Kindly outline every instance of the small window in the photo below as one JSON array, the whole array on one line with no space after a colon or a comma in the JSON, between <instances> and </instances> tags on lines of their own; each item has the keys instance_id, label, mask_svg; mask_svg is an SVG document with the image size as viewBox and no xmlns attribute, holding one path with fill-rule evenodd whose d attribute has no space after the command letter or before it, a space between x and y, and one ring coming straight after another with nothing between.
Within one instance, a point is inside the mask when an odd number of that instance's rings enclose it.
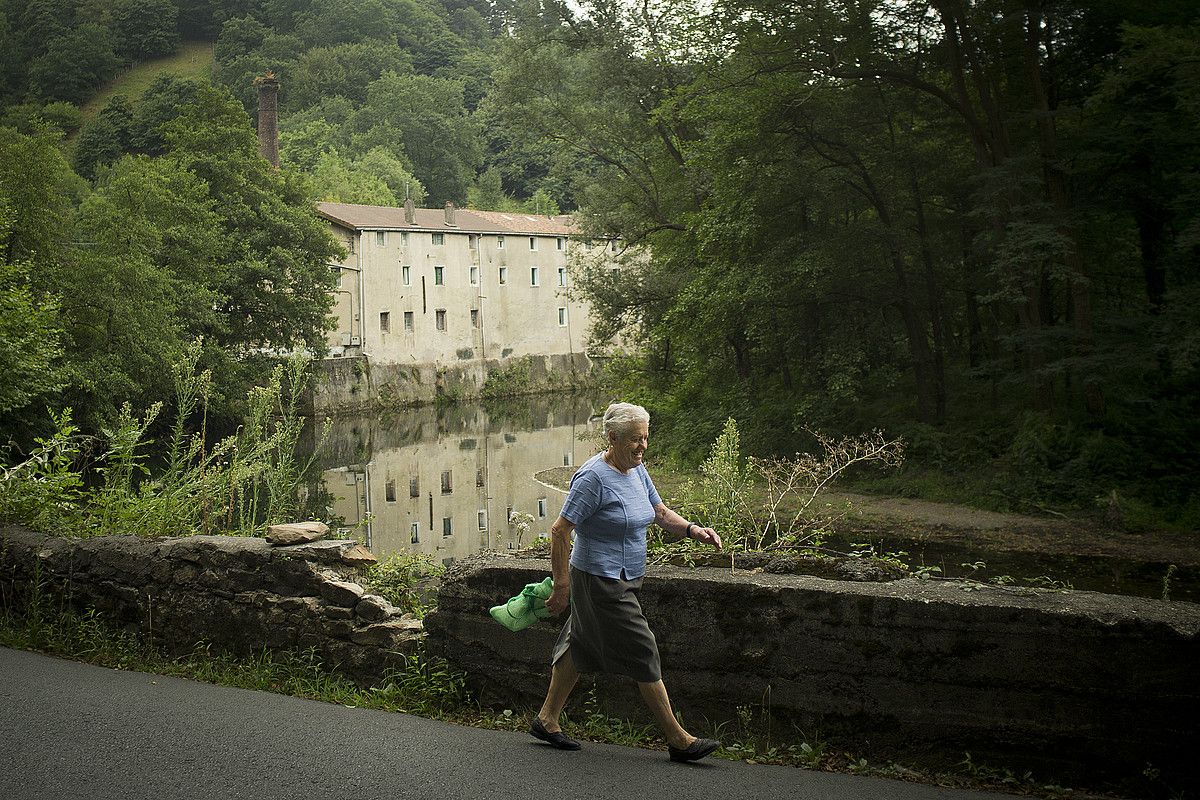
<instances>
[{"instance_id":1,"label":"small window","mask_svg":"<svg viewBox=\"0 0 1200 800\"><path fill-rule=\"evenodd\" d=\"M452 471L448 470L441 473L441 490L442 494L448 494L452 493Z\"/></svg>"},{"instance_id":2,"label":"small window","mask_svg":"<svg viewBox=\"0 0 1200 800\"><path fill-rule=\"evenodd\" d=\"M471 266L469 270L469 282L471 286L479 286L479 268L475 266Z\"/></svg>"},{"instance_id":3,"label":"small window","mask_svg":"<svg viewBox=\"0 0 1200 800\"><path fill-rule=\"evenodd\" d=\"M479 234L468 234L468 243L469 249L473 250L477 250L479 246Z\"/></svg>"},{"instance_id":4,"label":"small window","mask_svg":"<svg viewBox=\"0 0 1200 800\"><path fill-rule=\"evenodd\" d=\"M567 315L567 307L558 307L558 322L559 326L566 327L568 318Z\"/></svg>"},{"instance_id":5,"label":"small window","mask_svg":"<svg viewBox=\"0 0 1200 800\"><path fill-rule=\"evenodd\" d=\"M411 498L416 498L420 496L420 490L419 477L415 476L410 479L409 494Z\"/></svg>"},{"instance_id":6,"label":"small window","mask_svg":"<svg viewBox=\"0 0 1200 800\"><path fill-rule=\"evenodd\" d=\"M619 278L621 271L620 267L612 267L611 272L612 278L615 280Z\"/></svg>"},{"instance_id":7,"label":"small window","mask_svg":"<svg viewBox=\"0 0 1200 800\"><path fill-rule=\"evenodd\" d=\"M413 522L410 526L410 544L420 544L419 533L419 523Z\"/></svg>"},{"instance_id":8,"label":"small window","mask_svg":"<svg viewBox=\"0 0 1200 800\"><path fill-rule=\"evenodd\" d=\"M388 480L385 485L385 498L386 502L396 502L396 487L395 480Z\"/></svg>"},{"instance_id":9,"label":"small window","mask_svg":"<svg viewBox=\"0 0 1200 800\"><path fill-rule=\"evenodd\" d=\"M478 469L476 476L476 487L484 487L484 473L482 469Z\"/></svg>"},{"instance_id":10,"label":"small window","mask_svg":"<svg viewBox=\"0 0 1200 800\"><path fill-rule=\"evenodd\" d=\"M406 333L412 333L414 329L414 312L410 311L406 311L404 314L404 329Z\"/></svg>"},{"instance_id":11,"label":"small window","mask_svg":"<svg viewBox=\"0 0 1200 800\"><path fill-rule=\"evenodd\" d=\"M593 248L593 242L590 240L584 240L584 247L585 251L591 251Z\"/></svg>"},{"instance_id":12,"label":"small window","mask_svg":"<svg viewBox=\"0 0 1200 800\"><path fill-rule=\"evenodd\" d=\"M380 331L383 333L390 333L390 312L384 311L386 312L380 312Z\"/></svg>"},{"instance_id":13,"label":"small window","mask_svg":"<svg viewBox=\"0 0 1200 800\"><path fill-rule=\"evenodd\" d=\"M506 513L505 517L506 521L511 523L513 514L513 506L506 506Z\"/></svg>"},{"instance_id":14,"label":"small window","mask_svg":"<svg viewBox=\"0 0 1200 800\"><path fill-rule=\"evenodd\" d=\"M479 328L479 313L478 309L471 309L470 314L471 324L473 328Z\"/></svg>"},{"instance_id":15,"label":"small window","mask_svg":"<svg viewBox=\"0 0 1200 800\"><path fill-rule=\"evenodd\" d=\"M411 265L404 265L401 267L402 277L402 284L405 286L411 286Z\"/></svg>"},{"instance_id":16,"label":"small window","mask_svg":"<svg viewBox=\"0 0 1200 800\"><path fill-rule=\"evenodd\" d=\"M567 284L566 280L567 280L566 268L562 267L557 269L558 277L558 286L565 287Z\"/></svg>"},{"instance_id":17,"label":"small window","mask_svg":"<svg viewBox=\"0 0 1200 800\"><path fill-rule=\"evenodd\" d=\"M406 231L401 231L400 234L400 242L401 246L408 246L409 242L409 233Z\"/></svg>"},{"instance_id":18,"label":"small window","mask_svg":"<svg viewBox=\"0 0 1200 800\"><path fill-rule=\"evenodd\" d=\"M438 309L435 311L436 329L443 332L447 330L446 323L446 309Z\"/></svg>"},{"instance_id":19,"label":"small window","mask_svg":"<svg viewBox=\"0 0 1200 800\"><path fill-rule=\"evenodd\" d=\"M569 452L563 454L563 466L572 466L572 454Z\"/></svg>"},{"instance_id":20,"label":"small window","mask_svg":"<svg viewBox=\"0 0 1200 800\"><path fill-rule=\"evenodd\" d=\"M334 278L334 286L339 289L342 288L342 272L340 267L331 267L330 270Z\"/></svg>"},{"instance_id":21,"label":"small window","mask_svg":"<svg viewBox=\"0 0 1200 800\"><path fill-rule=\"evenodd\" d=\"M477 514L478 524L478 528L481 532L487 530L487 510L479 510Z\"/></svg>"},{"instance_id":22,"label":"small window","mask_svg":"<svg viewBox=\"0 0 1200 800\"><path fill-rule=\"evenodd\" d=\"M539 267L530 267L530 285L535 287L539 285Z\"/></svg>"},{"instance_id":23,"label":"small window","mask_svg":"<svg viewBox=\"0 0 1200 800\"><path fill-rule=\"evenodd\" d=\"M434 265L434 285L439 286L445 285L444 282L444 275L445 267L441 265Z\"/></svg>"},{"instance_id":24,"label":"small window","mask_svg":"<svg viewBox=\"0 0 1200 800\"><path fill-rule=\"evenodd\" d=\"M616 253L618 250L618 240L612 240L610 243L610 248L611 252Z\"/></svg>"},{"instance_id":25,"label":"small window","mask_svg":"<svg viewBox=\"0 0 1200 800\"><path fill-rule=\"evenodd\" d=\"M444 517L442 520L442 533L443 537L448 537L453 534L452 521L451 517Z\"/></svg>"},{"instance_id":26,"label":"small window","mask_svg":"<svg viewBox=\"0 0 1200 800\"><path fill-rule=\"evenodd\" d=\"M504 245L505 237L502 235L497 235L497 249L504 249Z\"/></svg>"},{"instance_id":27,"label":"small window","mask_svg":"<svg viewBox=\"0 0 1200 800\"><path fill-rule=\"evenodd\" d=\"M376 231L375 234L376 244L379 246L386 246L387 238L387 231Z\"/></svg>"},{"instance_id":28,"label":"small window","mask_svg":"<svg viewBox=\"0 0 1200 800\"><path fill-rule=\"evenodd\" d=\"M545 498L538 498L538 515L540 519L546 517L547 509L547 502Z\"/></svg>"},{"instance_id":29,"label":"small window","mask_svg":"<svg viewBox=\"0 0 1200 800\"><path fill-rule=\"evenodd\" d=\"M531 251L535 251L538 249L537 244L537 237L529 237L529 248Z\"/></svg>"},{"instance_id":30,"label":"small window","mask_svg":"<svg viewBox=\"0 0 1200 800\"><path fill-rule=\"evenodd\" d=\"M505 285L507 281L507 267L499 267L499 274L498 281L500 285Z\"/></svg>"},{"instance_id":31,"label":"small window","mask_svg":"<svg viewBox=\"0 0 1200 800\"><path fill-rule=\"evenodd\" d=\"M565 251L565 241L564 237L556 237L556 249L559 251Z\"/></svg>"},{"instance_id":32,"label":"small window","mask_svg":"<svg viewBox=\"0 0 1200 800\"><path fill-rule=\"evenodd\" d=\"M444 233L435 232L431 234L432 245L437 246L444 245Z\"/></svg>"}]
</instances>

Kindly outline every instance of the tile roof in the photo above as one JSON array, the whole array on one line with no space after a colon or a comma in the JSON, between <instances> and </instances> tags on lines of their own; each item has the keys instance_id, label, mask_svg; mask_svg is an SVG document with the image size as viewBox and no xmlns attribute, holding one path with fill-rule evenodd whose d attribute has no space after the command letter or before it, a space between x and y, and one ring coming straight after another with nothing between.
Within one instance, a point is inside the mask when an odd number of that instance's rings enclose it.
<instances>
[{"instance_id":1,"label":"tile roof","mask_svg":"<svg viewBox=\"0 0 1200 800\"><path fill-rule=\"evenodd\" d=\"M444 209L415 208L413 225L405 221L404 207L375 206L328 202L318 202L317 209L319 214L348 228L362 230L431 230L436 231L455 230L464 232L557 235L568 235L578 232L570 215L542 215L455 209L455 226L446 225Z\"/></svg>"}]
</instances>

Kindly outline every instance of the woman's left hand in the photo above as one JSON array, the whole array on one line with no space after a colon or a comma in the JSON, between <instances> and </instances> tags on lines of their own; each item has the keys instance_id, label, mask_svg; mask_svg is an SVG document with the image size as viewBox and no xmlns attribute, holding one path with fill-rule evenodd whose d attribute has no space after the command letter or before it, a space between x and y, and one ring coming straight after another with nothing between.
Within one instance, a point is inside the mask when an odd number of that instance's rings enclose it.
<instances>
[{"instance_id":1,"label":"woman's left hand","mask_svg":"<svg viewBox=\"0 0 1200 800\"><path fill-rule=\"evenodd\" d=\"M720 536L714 529L697 525L694 530L692 538L697 541L703 543L711 544L716 550L722 550L722 541Z\"/></svg>"}]
</instances>

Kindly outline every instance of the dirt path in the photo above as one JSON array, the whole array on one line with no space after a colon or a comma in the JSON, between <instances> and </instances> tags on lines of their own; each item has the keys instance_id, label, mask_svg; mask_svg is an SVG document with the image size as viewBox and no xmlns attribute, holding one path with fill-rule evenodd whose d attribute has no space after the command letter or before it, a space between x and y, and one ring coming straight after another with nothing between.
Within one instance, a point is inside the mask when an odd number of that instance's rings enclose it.
<instances>
[{"instance_id":1,"label":"dirt path","mask_svg":"<svg viewBox=\"0 0 1200 800\"><path fill-rule=\"evenodd\" d=\"M918 541L954 544L984 551L997 551L1109 557L1200 566L1200 536L1175 533L1155 532L1133 534L1108 530L1095 520L1051 518L985 511L964 506L913 499L834 492L825 499L838 514L843 508L847 511L834 525L836 530L869 536L910 538ZM559 467L537 473L535 480L564 492L575 467Z\"/></svg>"},{"instance_id":2,"label":"dirt path","mask_svg":"<svg viewBox=\"0 0 1200 800\"><path fill-rule=\"evenodd\" d=\"M963 506L912 499L834 492L828 501L837 506L849 503L849 510L838 524L840 528L882 535L902 534L923 541L936 541L966 545L983 550L1046 553L1127 558L1136 560L1200 565L1200 539L1185 534L1156 532L1134 534L1109 530L1096 520L1046 518L1017 514L992 512Z\"/></svg>"}]
</instances>

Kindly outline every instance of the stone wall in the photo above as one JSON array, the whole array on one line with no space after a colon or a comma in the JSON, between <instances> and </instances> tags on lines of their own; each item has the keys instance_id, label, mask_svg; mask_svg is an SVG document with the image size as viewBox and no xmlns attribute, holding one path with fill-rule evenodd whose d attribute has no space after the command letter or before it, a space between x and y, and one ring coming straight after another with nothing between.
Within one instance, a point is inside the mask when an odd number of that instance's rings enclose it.
<instances>
[{"instance_id":1,"label":"stone wall","mask_svg":"<svg viewBox=\"0 0 1200 800\"><path fill-rule=\"evenodd\" d=\"M1042 780L1058 779L1080 785L1137 777L1149 764L1179 784L1196 782L1195 757L1200 751L1200 606L1081 592L1024 593L985 587L965 591L962 584L905 579L884 583L848 582L805 576L664 567L651 569L643 587L642 604L659 641L665 679L676 708L698 733L724 722L734 732L739 707L754 713L762 726L768 709L777 740L799 730L871 759L934 765L960 761L968 750L977 762L1033 771ZM489 619L486 609L549 573L549 561L495 557L474 559L451 568L440 591L438 610L425 619L429 648L466 672L484 703L539 705L547 683L549 654L560 624L551 620L514 634ZM618 714L647 718L628 682L604 680L597 684L598 695Z\"/></svg>"},{"instance_id":2,"label":"stone wall","mask_svg":"<svg viewBox=\"0 0 1200 800\"><path fill-rule=\"evenodd\" d=\"M442 399L462 399L479 397L488 376L513 364L516 358L479 359L473 351L463 351L460 362L446 364L416 363L409 365L372 363L366 356L326 359L317 366L315 385L312 395L312 410L319 414L367 411L382 407L430 404ZM590 383L593 370L592 360L582 353L529 356L532 386L539 391L582 386Z\"/></svg>"},{"instance_id":3,"label":"stone wall","mask_svg":"<svg viewBox=\"0 0 1200 800\"><path fill-rule=\"evenodd\" d=\"M265 539L221 536L200 536L172 539L147 539L133 536L66 540L11 527L0 532L0 598L28 597L36 579L43 592L65 597L79 609L95 608L109 619L174 652L186 652L202 641L235 653L252 653L264 647L275 650L316 648L325 661L365 685L378 681L389 668L398 667L422 640L422 622L400 612L382 597L369 595L353 578L356 567L375 560L353 541L316 541L290 546L272 546Z\"/></svg>"}]
</instances>

